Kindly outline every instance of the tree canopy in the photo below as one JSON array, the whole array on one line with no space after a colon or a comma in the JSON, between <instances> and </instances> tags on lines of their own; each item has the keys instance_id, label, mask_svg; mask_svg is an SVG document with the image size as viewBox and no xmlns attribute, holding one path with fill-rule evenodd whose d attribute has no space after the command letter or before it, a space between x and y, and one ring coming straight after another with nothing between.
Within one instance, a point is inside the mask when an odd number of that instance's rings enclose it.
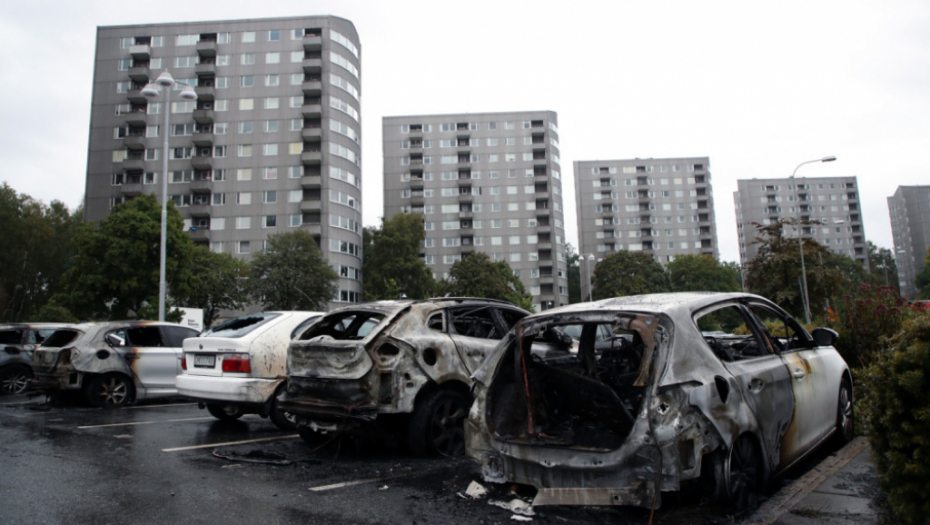
<instances>
[{"instance_id":1,"label":"tree canopy","mask_svg":"<svg viewBox=\"0 0 930 525\"><path fill-rule=\"evenodd\" d=\"M211 326L218 316L220 310L230 310L242 308L249 298L244 281L248 273L248 265L228 254L211 252L207 247L194 246L191 255L190 264L185 267L181 278L172 289L171 293L179 303L191 308L199 308L203 310L203 327Z\"/></svg>"},{"instance_id":2,"label":"tree canopy","mask_svg":"<svg viewBox=\"0 0 930 525\"><path fill-rule=\"evenodd\" d=\"M335 272L324 258L313 236L306 231L298 230L292 232L273 234L267 238L266 249L253 256L249 272L249 287L254 301L262 304L266 310L296 310L319 311L324 310L327 303L335 297L338 290L338 277Z\"/></svg>"},{"instance_id":3,"label":"tree canopy","mask_svg":"<svg viewBox=\"0 0 930 525\"><path fill-rule=\"evenodd\" d=\"M597 264L593 271L594 279L594 299L600 299L633 295L666 292L670 291L668 275L663 267L650 256L642 252L633 252L622 250L610 254Z\"/></svg>"},{"instance_id":4,"label":"tree canopy","mask_svg":"<svg viewBox=\"0 0 930 525\"><path fill-rule=\"evenodd\" d=\"M580 264L584 264L583 257L578 254L570 243L565 243L565 258L568 270L567 278L568 286L569 304L582 302L587 299L582 297L583 289Z\"/></svg>"},{"instance_id":5,"label":"tree canopy","mask_svg":"<svg viewBox=\"0 0 930 525\"><path fill-rule=\"evenodd\" d=\"M460 297L474 297L503 300L508 301L527 310L532 310L532 297L527 293L520 279L514 275L513 271L506 261L493 262L485 252L475 252L457 262L451 267L449 280L439 283L440 293Z\"/></svg>"},{"instance_id":6,"label":"tree canopy","mask_svg":"<svg viewBox=\"0 0 930 525\"><path fill-rule=\"evenodd\" d=\"M877 246L870 241L867 241L867 245L869 264L872 284L877 285L892 286L899 290L899 281L896 261L892 251L887 248L881 248Z\"/></svg>"},{"instance_id":7,"label":"tree canopy","mask_svg":"<svg viewBox=\"0 0 930 525\"><path fill-rule=\"evenodd\" d=\"M739 270L733 265L727 265L708 255L680 255L666 265L670 280L671 290L676 292L697 291L735 292L741 290Z\"/></svg>"},{"instance_id":8,"label":"tree canopy","mask_svg":"<svg viewBox=\"0 0 930 525\"><path fill-rule=\"evenodd\" d=\"M924 267L922 271L916 275L915 284L919 291L919 297L922 299L930 299L930 247L928 247L927 254L924 259Z\"/></svg>"},{"instance_id":9,"label":"tree canopy","mask_svg":"<svg viewBox=\"0 0 930 525\"><path fill-rule=\"evenodd\" d=\"M401 213L388 220L382 219L381 228L365 228L363 254L364 296L366 300L397 299L401 293L412 299L420 299L431 297L435 288L435 282L429 269L420 257L421 245L425 237L425 233L421 215Z\"/></svg>"}]
</instances>

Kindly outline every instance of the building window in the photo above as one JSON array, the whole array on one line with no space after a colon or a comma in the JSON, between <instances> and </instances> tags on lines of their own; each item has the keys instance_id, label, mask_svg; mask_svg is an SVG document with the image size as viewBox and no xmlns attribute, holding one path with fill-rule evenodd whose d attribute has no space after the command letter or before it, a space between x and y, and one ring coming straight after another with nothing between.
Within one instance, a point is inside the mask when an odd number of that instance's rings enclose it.
<instances>
[{"instance_id":1,"label":"building window","mask_svg":"<svg viewBox=\"0 0 930 525\"><path fill-rule=\"evenodd\" d=\"M244 43L251 43L255 42L255 36L256 36L255 32L243 32L242 35L242 40L240 40Z\"/></svg>"}]
</instances>

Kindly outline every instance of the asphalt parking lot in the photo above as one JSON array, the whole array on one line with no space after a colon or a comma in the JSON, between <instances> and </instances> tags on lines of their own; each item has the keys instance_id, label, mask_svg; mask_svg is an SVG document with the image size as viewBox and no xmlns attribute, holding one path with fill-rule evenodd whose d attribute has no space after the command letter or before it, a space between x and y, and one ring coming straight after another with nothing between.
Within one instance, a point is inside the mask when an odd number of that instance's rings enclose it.
<instances>
[{"instance_id":1,"label":"asphalt parking lot","mask_svg":"<svg viewBox=\"0 0 930 525\"><path fill-rule=\"evenodd\" d=\"M415 524L442 523L510 523L530 519L536 523L648 523L650 511L626 507L537 507L529 518L490 503L532 499L530 488L487 485L489 495L474 500L465 494L470 483L481 479L470 461L415 457L402 449L345 438L332 441L315 450L293 433L279 431L270 421L253 415L232 423L223 423L183 399L143 404L115 410L92 409L71 401L52 408L26 396L0 397L0 523L122 523L282 523L392 523ZM734 517L695 495L671 494L654 517L653 523L733 523Z\"/></svg>"}]
</instances>

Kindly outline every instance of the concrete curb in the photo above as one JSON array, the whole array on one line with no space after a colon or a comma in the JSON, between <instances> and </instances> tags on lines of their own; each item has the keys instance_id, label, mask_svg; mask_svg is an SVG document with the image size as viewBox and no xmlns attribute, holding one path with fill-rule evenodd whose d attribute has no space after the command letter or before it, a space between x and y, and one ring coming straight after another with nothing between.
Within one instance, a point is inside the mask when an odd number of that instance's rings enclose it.
<instances>
[{"instance_id":1,"label":"concrete curb","mask_svg":"<svg viewBox=\"0 0 930 525\"><path fill-rule=\"evenodd\" d=\"M745 523L755 525L770 525L800 502L829 478L869 447L869 443L865 437L857 437L841 449L834 455L826 459L803 476L781 490L761 506Z\"/></svg>"}]
</instances>

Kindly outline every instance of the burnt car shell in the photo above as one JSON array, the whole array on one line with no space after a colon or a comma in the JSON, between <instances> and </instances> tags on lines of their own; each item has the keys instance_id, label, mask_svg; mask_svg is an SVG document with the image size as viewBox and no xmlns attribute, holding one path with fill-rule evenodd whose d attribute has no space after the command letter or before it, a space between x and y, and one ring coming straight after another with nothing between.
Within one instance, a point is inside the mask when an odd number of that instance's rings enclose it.
<instances>
[{"instance_id":1,"label":"burnt car shell","mask_svg":"<svg viewBox=\"0 0 930 525\"><path fill-rule=\"evenodd\" d=\"M64 323L13 323L11 324L0 324L0 394L14 394L24 392L28 386L28 381L33 375L33 355L35 350L45 343L46 339L57 330L69 326Z\"/></svg>"},{"instance_id":2,"label":"burnt car shell","mask_svg":"<svg viewBox=\"0 0 930 525\"><path fill-rule=\"evenodd\" d=\"M523 319L474 377L476 401L466 423L466 454L481 465L483 478L490 482L514 482L535 486L538 491L534 504L652 506L661 503L660 492L679 490L685 481L707 482L718 496L727 495L736 483L730 479L731 452L736 443L749 445L757 456L759 483L793 463L832 433L829 418L815 427L801 422L815 410L798 408L795 391L819 389L812 398L829 400L835 417L838 384L848 379L848 368L833 348L819 349L801 326L794 349L783 353L767 352L724 363L711 349L696 326L695 316L723 305L745 310L765 308L780 314L781 309L763 298L746 294L685 293L626 297L557 308ZM574 324L591 326L582 336L576 361L536 359L529 350L534 337L548 328ZM615 349L594 350L594 326L609 323L624 336ZM815 368L823 380L799 386L792 384L791 369L798 384L804 381L795 366L806 366L811 380ZM744 337L763 339L762 329L751 322L753 334ZM822 350L826 357L815 362L808 354ZM802 441L798 428L811 427Z\"/></svg>"}]
</instances>

